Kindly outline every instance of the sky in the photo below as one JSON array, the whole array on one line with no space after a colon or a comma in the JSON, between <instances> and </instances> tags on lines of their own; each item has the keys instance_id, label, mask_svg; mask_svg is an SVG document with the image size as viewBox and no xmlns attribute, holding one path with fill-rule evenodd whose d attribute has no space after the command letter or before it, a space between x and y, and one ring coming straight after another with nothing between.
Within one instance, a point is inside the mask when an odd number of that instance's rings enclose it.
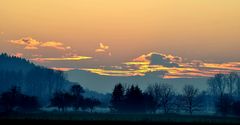
<instances>
[{"instance_id":1,"label":"sky","mask_svg":"<svg viewBox=\"0 0 240 125\"><path fill-rule=\"evenodd\" d=\"M6 52L10 54L28 59L38 64L51 68L63 70L76 69L80 69L85 70L103 75L119 75L123 76L136 75L144 75L150 73L157 74L162 77L167 78L190 77L201 77L210 76L216 73L222 73L240 70L240 57L239 53L240 41L240 0L67 0L0 0L0 52Z\"/></svg>"}]
</instances>

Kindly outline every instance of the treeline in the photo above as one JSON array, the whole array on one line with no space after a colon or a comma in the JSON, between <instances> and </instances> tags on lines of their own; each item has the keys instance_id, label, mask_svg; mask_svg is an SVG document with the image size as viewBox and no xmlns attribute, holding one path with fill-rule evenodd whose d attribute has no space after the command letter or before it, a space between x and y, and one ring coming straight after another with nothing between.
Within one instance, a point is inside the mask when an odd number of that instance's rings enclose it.
<instances>
[{"instance_id":1,"label":"treeline","mask_svg":"<svg viewBox=\"0 0 240 125\"><path fill-rule=\"evenodd\" d=\"M166 114L171 113L181 113L185 112L191 115L198 111L205 113L210 109L214 110L217 114L226 115L240 115L240 97L239 92L240 76L236 73L232 73L228 74L217 74L213 77L208 79L208 83L209 89L206 91L201 91L197 88L191 85L186 85L183 87L181 92L176 92L171 85L162 83L151 85L148 86L144 92L136 85L124 86L120 83L115 86L113 90L111 100L109 103L109 107L111 112L122 113L162 113ZM48 101L49 103L48 107L55 107L59 111L63 112L70 109L77 111L93 111L95 107L98 107L103 103L98 100L93 98L85 98L83 95L85 90L79 85L73 85L67 90L57 90L50 96ZM33 111L38 110L42 107L39 102L39 97L23 94L20 87L13 86L9 91L3 92L0 96L0 111L8 112L15 111Z\"/></svg>"},{"instance_id":2,"label":"treeline","mask_svg":"<svg viewBox=\"0 0 240 125\"><path fill-rule=\"evenodd\" d=\"M167 84L160 84L150 85L144 93L136 84L136 86L132 85L133 86L125 88L122 84L119 84L115 86L115 87L112 94L111 105L110 107L112 112L119 112L126 113L124 112L133 113L156 113L157 110L161 110L162 112L166 114L172 111L177 112L181 109L183 109L191 114L196 110L200 108L201 96L199 93L199 90L195 88L191 85L187 85L183 88L183 92L181 95L174 92L173 87Z\"/></svg>"},{"instance_id":3,"label":"treeline","mask_svg":"<svg viewBox=\"0 0 240 125\"><path fill-rule=\"evenodd\" d=\"M101 102L98 100L94 98L84 98L82 95L84 92L83 88L79 85L73 85L70 90L71 91L66 92L60 91L58 91L54 93L52 98L51 99L51 103L50 107L57 107L59 111L63 111L64 112L66 108L72 108L76 111L77 111L81 108L83 111L89 109L91 110L91 112L93 111L94 107L101 105Z\"/></svg>"},{"instance_id":4,"label":"treeline","mask_svg":"<svg viewBox=\"0 0 240 125\"><path fill-rule=\"evenodd\" d=\"M20 87L13 86L9 91L5 92L2 93L0 97L0 111L5 112L11 112L15 110L24 111L32 111L36 110L40 107L39 102L37 98L38 97L33 96L29 96L24 94L22 94L21 89Z\"/></svg>"},{"instance_id":5,"label":"treeline","mask_svg":"<svg viewBox=\"0 0 240 125\"><path fill-rule=\"evenodd\" d=\"M231 114L235 114L240 115L240 76L236 73L233 72L229 74L216 74L215 77L209 79L208 81L209 89L209 93L212 95L215 106L217 112L221 113L223 115Z\"/></svg>"},{"instance_id":6,"label":"treeline","mask_svg":"<svg viewBox=\"0 0 240 125\"><path fill-rule=\"evenodd\" d=\"M176 93L173 88L173 87L168 84L164 84L162 83L148 86L144 92L137 86L124 87L122 84L117 84L112 92L112 96L110 104L110 108L112 112L117 112L121 113L124 112L137 113L135 112L142 113L155 113L158 111L162 112L166 114L172 112L176 113L187 112L192 115L194 111L199 111L203 112L210 109L209 107L214 109L217 114L226 115L230 114L231 115L240 115L240 76L236 73L231 73L229 74L217 74L213 77L208 80L208 84L209 88L207 91L199 91L199 89L191 85L185 85L180 93Z\"/></svg>"},{"instance_id":7,"label":"treeline","mask_svg":"<svg viewBox=\"0 0 240 125\"><path fill-rule=\"evenodd\" d=\"M92 112L95 107L101 105L101 103L99 100L92 98L84 98L82 95L84 92L83 88L79 85L73 85L69 91L68 92L60 91L56 91L52 96L50 100L49 99L50 105L47 106L50 107L54 107L58 108L59 111L64 112L67 108L71 108L77 111L81 108L83 112L84 111L88 109ZM3 92L0 96L0 111L8 113L10 113L14 111L25 111L23 112L30 111L35 111L40 110L41 106L39 102L38 97L34 96L30 96L26 95L21 92L21 88L16 86L13 86L9 91Z\"/></svg>"}]
</instances>

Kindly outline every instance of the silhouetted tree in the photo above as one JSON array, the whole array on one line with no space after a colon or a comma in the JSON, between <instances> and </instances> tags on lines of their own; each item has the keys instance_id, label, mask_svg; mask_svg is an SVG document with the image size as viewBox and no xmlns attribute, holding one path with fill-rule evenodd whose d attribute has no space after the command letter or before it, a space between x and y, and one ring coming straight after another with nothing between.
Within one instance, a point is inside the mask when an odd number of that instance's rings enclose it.
<instances>
[{"instance_id":1,"label":"silhouetted tree","mask_svg":"<svg viewBox=\"0 0 240 125\"><path fill-rule=\"evenodd\" d=\"M124 102L123 104L124 98L124 89L122 85L123 84L118 83L120 84L117 84L114 88L114 89L112 93L111 102L110 100L111 107L110 105L111 110L121 112L123 109Z\"/></svg>"},{"instance_id":2,"label":"silhouetted tree","mask_svg":"<svg viewBox=\"0 0 240 125\"><path fill-rule=\"evenodd\" d=\"M155 113L157 109L157 104L158 104L152 95L148 94L149 93L145 93L143 94L144 98L144 106L146 107L144 107L146 111L146 112Z\"/></svg>"},{"instance_id":3,"label":"silhouetted tree","mask_svg":"<svg viewBox=\"0 0 240 125\"><path fill-rule=\"evenodd\" d=\"M191 116L194 110L194 107L195 109L198 105L200 103L196 101L198 94L198 89L195 88L191 85L185 85L183 89L183 103L186 108L186 109L190 114Z\"/></svg>"},{"instance_id":4,"label":"silhouetted tree","mask_svg":"<svg viewBox=\"0 0 240 125\"><path fill-rule=\"evenodd\" d=\"M82 94L83 92L84 94L84 91L82 87L83 86L77 85L73 85L71 88L71 92L73 96L74 100L73 98L73 106L75 110L77 110L81 107L84 100Z\"/></svg>"},{"instance_id":5,"label":"silhouetted tree","mask_svg":"<svg viewBox=\"0 0 240 125\"><path fill-rule=\"evenodd\" d=\"M230 73L229 75L227 74L217 74L213 77L208 80L209 89L213 96L214 96L215 100L215 105L216 111L222 113L220 114L225 115L229 113L230 113L232 102L233 104L233 92L235 91L234 89L235 87L233 86L237 85L238 79L238 75L235 73Z\"/></svg>"},{"instance_id":6,"label":"silhouetted tree","mask_svg":"<svg viewBox=\"0 0 240 125\"><path fill-rule=\"evenodd\" d=\"M235 94L239 99L240 95L240 78L239 74L235 72L231 72L229 75L228 79L229 79L228 85L229 91L229 95L232 96Z\"/></svg>"},{"instance_id":7,"label":"silhouetted tree","mask_svg":"<svg viewBox=\"0 0 240 125\"><path fill-rule=\"evenodd\" d=\"M206 91L203 91L199 92L199 93L196 100L197 101L200 103L198 104L199 106L198 110L201 111L207 111L211 110L214 105L213 96L212 96Z\"/></svg>"},{"instance_id":8,"label":"silhouetted tree","mask_svg":"<svg viewBox=\"0 0 240 125\"><path fill-rule=\"evenodd\" d=\"M67 92L58 91L54 93L52 98L51 101L51 106L57 107L59 110L60 111L65 111L65 109L69 107L73 107L76 111L77 110L81 107L82 110L89 109L90 109L92 113L92 111L95 107L100 105L102 103L98 100L93 98L84 98L82 95L82 94L84 91L84 89L79 85L73 85L70 90L71 91Z\"/></svg>"},{"instance_id":9,"label":"silhouetted tree","mask_svg":"<svg viewBox=\"0 0 240 125\"><path fill-rule=\"evenodd\" d=\"M208 82L210 92L215 96L219 96L220 94L220 96L224 94L226 92L226 88L227 84L226 77L224 74L216 74L214 77L209 79Z\"/></svg>"},{"instance_id":10,"label":"silhouetted tree","mask_svg":"<svg viewBox=\"0 0 240 125\"><path fill-rule=\"evenodd\" d=\"M144 99L143 94L139 87L138 86L134 86L132 85L129 89L128 87L125 97L125 102L124 100L125 105L126 109L125 107L126 112L135 112L133 113L140 112L145 112L144 103Z\"/></svg>"},{"instance_id":11,"label":"silhouetted tree","mask_svg":"<svg viewBox=\"0 0 240 125\"><path fill-rule=\"evenodd\" d=\"M161 95L161 100L160 102L164 110L164 113L168 113L171 108L172 108L173 104L174 93L172 88L173 87L167 84L163 84L161 85L162 89L161 87L161 93L160 91Z\"/></svg>"},{"instance_id":12,"label":"silhouetted tree","mask_svg":"<svg viewBox=\"0 0 240 125\"><path fill-rule=\"evenodd\" d=\"M60 112L62 108L63 111L64 106L63 102L64 104L64 98L63 94L65 93L58 91L60 92L55 92L52 99L51 100L51 106L56 106L59 110Z\"/></svg>"},{"instance_id":13,"label":"silhouetted tree","mask_svg":"<svg viewBox=\"0 0 240 125\"><path fill-rule=\"evenodd\" d=\"M91 111L92 112L95 107L101 105L101 102L99 100L91 98L86 98L86 100L85 98L83 103L84 105L84 109L85 109L89 108Z\"/></svg>"},{"instance_id":14,"label":"silhouetted tree","mask_svg":"<svg viewBox=\"0 0 240 125\"><path fill-rule=\"evenodd\" d=\"M158 109L161 105L160 102L161 104L161 88L162 88L160 84L153 84L155 85L150 85L148 86L146 91L149 95L153 96L154 100L158 103L157 104Z\"/></svg>"},{"instance_id":15,"label":"silhouetted tree","mask_svg":"<svg viewBox=\"0 0 240 125\"><path fill-rule=\"evenodd\" d=\"M174 98L175 92L174 94L173 87L167 84L155 84L153 85L148 86L147 90L147 94L148 93L153 96L155 101L158 103L157 106L163 109L164 113L168 113L171 108L173 108L174 104L173 100Z\"/></svg>"},{"instance_id":16,"label":"silhouetted tree","mask_svg":"<svg viewBox=\"0 0 240 125\"><path fill-rule=\"evenodd\" d=\"M184 95L178 94L174 96L174 102L173 100L174 110L177 114L178 113L180 112L185 104L186 103L182 100L184 99L183 96Z\"/></svg>"},{"instance_id":17,"label":"silhouetted tree","mask_svg":"<svg viewBox=\"0 0 240 125\"><path fill-rule=\"evenodd\" d=\"M237 95L239 99L240 97L240 75L237 82Z\"/></svg>"},{"instance_id":18,"label":"silhouetted tree","mask_svg":"<svg viewBox=\"0 0 240 125\"><path fill-rule=\"evenodd\" d=\"M221 96L217 98L221 98L216 100L218 101L215 103L215 104L217 111L223 115L224 116L230 113L231 111L233 101L232 97L228 94L224 94Z\"/></svg>"},{"instance_id":19,"label":"silhouetted tree","mask_svg":"<svg viewBox=\"0 0 240 125\"><path fill-rule=\"evenodd\" d=\"M81 85L73 85L71 88L71 93L76 96L81 96L82 93L84 93L84 90Z\"/></svg>"},{"instance_id":20,"label":"silhouetted tree","mask_svg":"<svg viewBox=\"0 0 240 125\"><path fill-rule=\"evenodd\" d=\"M10 90L10 91L5 92L1 94L1 100L0 98L3 108L4 106L5 111L7 112L11 112L13 109L14 108L19 105L20 98L21 92L20 93L20 88L16 86L13 86Z\"/></svg>"},{"instance_id":21,"label":"silhouetted tree","mask_svg":"<svg viewBox=\"0 0 240 125\"><path fill-rule=\"evenodd\" d=\"M235 85L237 89L237 84L239 77L237 73L233 72L231 72L228 77L227 87L228 89L229 95L232 99L234 92L234 91Z\"/></svg>"},{"instance_id":22,"label":"silhouetted tree","mask_svg":"<svg viewBox=\"0 0 240 125\"><path fill-rule=\"evenodd\" d=\"M70 94L66 92L58 91L59 92L55 92L52 99L51 100L51 106L55 106L58 107L59 111L65 111L66 108L72 106L73 98L74 97Z\"/></svg>"},{"instance_id":23,"label":"silhouetted tree","mask_svg":"<svg viewBox=\"0 0 240 125\"><path fill-rule=\"evenodd\" d=\"M240 101L235 101L232 106L233 113L236 115L240 116Z\"/></svg>"},{"instance_id":24,"label":"silhouetted tree","mask_svg":"<svg viewBox=\"0 0 240 125\"><path fill-rule=\"evenodd\" d=\"M0 100L1 104L5 110L6 112L10 112L17 108L20 108L25 111L30 111L35 110L40 107L40 106L36 97L25 95L21 93L21 91L20 87L14 86L10 89L10 91L5 92L1 94L1 96Z\"/></svg>"},{"instance_id":25,"label":"silhouetted tree","mask_svg":"<svg viewBox=\"0 0 240 125\"><path fill-rule=\"evenodd\" d=\"M22 95L21 97L21 101L20 102L19 107L23 109L22 110L28 111L32 111L38 109L40 106L38 102L37 97L33 96Z\"/></svg>"}]
</instances>

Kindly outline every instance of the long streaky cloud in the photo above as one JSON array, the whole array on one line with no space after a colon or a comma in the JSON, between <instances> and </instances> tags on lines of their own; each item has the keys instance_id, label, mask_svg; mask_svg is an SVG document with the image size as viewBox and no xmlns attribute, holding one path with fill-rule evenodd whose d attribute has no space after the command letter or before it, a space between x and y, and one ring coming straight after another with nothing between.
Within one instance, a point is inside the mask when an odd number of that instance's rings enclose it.
<instances>
[{"instance_id":1,"label":"long streaky cloud","mask_svg":"<svg viewBox=\"0 0 240 125\"><path fill-rule=\"evenodd\" d=\"M151 63L149 62L136 62L132 61L134 62L126 62L122 64L131 65L147 65Z\"/></svg>"},{"instance_id":2,"label":"long streaky cloud","mask_svg":"<svg viewBox=\"0 0 240 125\"><path fill-rule=\"evenodd\" d=\"M47 41L49 42L45 42L40 45L42 47L48 47L62 50L64 50L68 47L64 47L63 44L64 43L53 41Z\"/></svg>"},{"instance_id":3,"label":"long streaky cloud","mask_svg":"<svg viewBox=\"0 0 240 125\"><path fill-rule=\"evenodd\" d=\"M74 68L61 68L55 67L51 67L51 69L52 69L60 71L68 71L76 69Z\"/></svg>"},{"instance_id":4,"label":"long streaky cloud","mask_svg":"<svg viewBox=\"0 0 240 125\"><path fill-rule=\"evenodd\" d=\"M30 59L30 60L38 62L51 61L78 61L83 60L90 59L93 57L83 56L77 56L75 57L69 57L55 58L36 58Z\"/></svg>"}]
</instances>

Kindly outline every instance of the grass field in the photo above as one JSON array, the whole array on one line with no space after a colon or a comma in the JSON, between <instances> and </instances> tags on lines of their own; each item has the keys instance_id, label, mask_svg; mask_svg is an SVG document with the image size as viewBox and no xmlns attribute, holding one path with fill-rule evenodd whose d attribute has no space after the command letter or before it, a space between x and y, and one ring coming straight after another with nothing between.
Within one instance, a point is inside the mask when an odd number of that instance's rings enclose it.
<instances>
[{"instance_id":1,"label":"grass field","mask_svg":"<svg viewBox=\"0 0 240 125\"><path fill-rule=\"evenodd\" d=\"M5 114L1 114L0 119L0 120L11 121L15 120L22 121L30 120L39 121L64 121L69 121L82 122L80 121L99 122L103 121L106 122L134 122L155 123L199 123L208 124L206 123L215 124L240 124L240 118L238 117L225 117L207 116L203 116L197 115L199 116L193 115L195 116L183 115L179 115L171 114L167 115L157 114L117 114L105 113L106 114L97 113L90 114L90 113L69 112L64 113L54 112L38 112L36 113L19 113Z\"/></svg>"}]
</instances>

